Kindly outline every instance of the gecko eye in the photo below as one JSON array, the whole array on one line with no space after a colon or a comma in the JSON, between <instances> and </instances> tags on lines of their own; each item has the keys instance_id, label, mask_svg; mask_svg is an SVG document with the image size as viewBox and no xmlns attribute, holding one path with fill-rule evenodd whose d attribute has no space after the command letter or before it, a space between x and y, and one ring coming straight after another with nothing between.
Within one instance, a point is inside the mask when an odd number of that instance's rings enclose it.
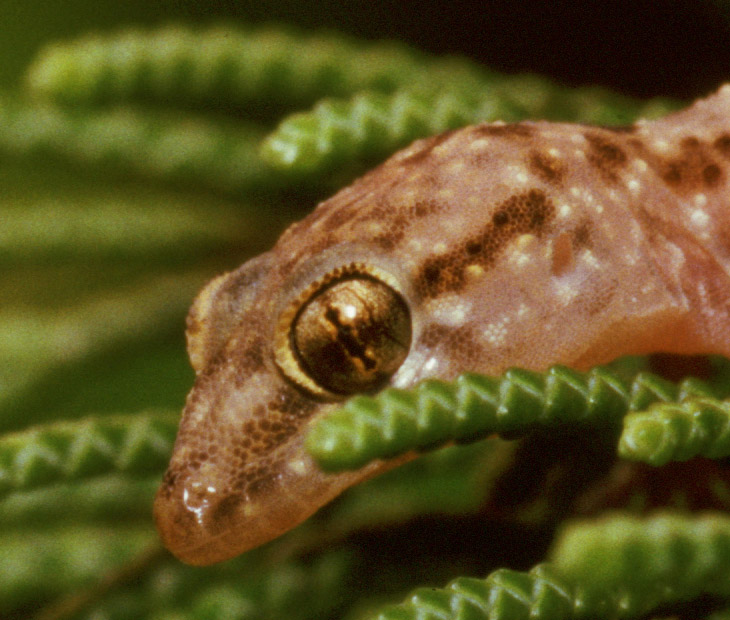
<instances>
[{"instance_id":1,"label":"gecko eye","mask_svg":"<svg viewBox=\"0 0 730 620\"><path fill-rule=\"evenodd\" d=\"M316 395L326 397L349 395L378 388L397 370L407 356L411 340L411 325L409 309L401 295L386 280L393 280L390 276L368 266L354 264L334 270L308 287L280 317L275 338L275 355L277 365L288 378Z\"/></svg>"}]
</instances>

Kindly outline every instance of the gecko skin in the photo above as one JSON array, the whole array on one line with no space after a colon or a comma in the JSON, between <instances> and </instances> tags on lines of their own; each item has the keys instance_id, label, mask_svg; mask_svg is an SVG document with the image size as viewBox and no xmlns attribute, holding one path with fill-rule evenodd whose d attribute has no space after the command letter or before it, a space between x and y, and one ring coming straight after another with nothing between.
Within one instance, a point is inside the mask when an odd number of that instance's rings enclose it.
<instances>
[{"instance_id":1,"label":"gecko skin","mask_svg":"<svg viewBox=\"0 0 730 620\"><path fill-rule=\"evenodd\" d=\"M730 354L730 84L711 97L662 120L616 129L538 122L481 124L418 141L316 208L307 218L289 227L272 250L211 282L198 297L189 316L188 349L197 378L187 401L169 468L156 498L155 515L164 543L184 562L203 565L230 558L290 530L350 485L393 465L376 462L359 471L327 475L319 471L302 446L309 427L349 395L394 386L405 388L427 377L451 378L464 371L499 373L512 366L539 370L558 363L584 369L622 355L654 352Z\"/></svg>"}]
</instances>

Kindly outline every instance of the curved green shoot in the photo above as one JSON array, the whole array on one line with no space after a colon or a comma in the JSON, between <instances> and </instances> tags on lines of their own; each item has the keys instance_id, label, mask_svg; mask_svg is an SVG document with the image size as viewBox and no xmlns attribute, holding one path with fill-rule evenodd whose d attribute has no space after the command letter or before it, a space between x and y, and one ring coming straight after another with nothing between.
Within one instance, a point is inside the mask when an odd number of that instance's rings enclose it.
<instances>
[{"instance_id":1,"label":"curved green shoot","mask_svg":"<svg viewBox=\"0 0 730 620\"><path fill-rule=\"evenodd\" d=\"M465 373L451 383L434 380L425 381L409 391L388 388L374 397L359 396L350 400L340 409L330 414L313 427L307 439L307 449L323 469L331 471L358 468L375 459L387 459L411 450L424 450L452 441L471 441L495 433L512 437L524 434L538 427L557 426L563 424L618 425L625 413L642 409L653 402L682 400L691 394L710 394L710 388L693 382L678 387L654 375L642 372L630 381L604 368L596 368L584 374L559 365L543 373L512 369L499 378Z\"/></svg>"},{"instance_id":2,"label":"curved green shoot","mask_svg":"<svg viewBox=\"0 0 730 620\"><path fill-rule=\"evenodd\" d=\"M124 472L132 476L141 476L162 470L169 457L180 416L173 413L141 414L110 416L72 421L56 422L3 436L0 440L0 498L11 491L29 489L61 481L75 481L114 472Z\"/></svg>"},{"instance_id":3,"label":"curved green shoot","mask_svg":"<svg viewBox=\"0 0 730 620\"><path fill-rule=\"evenodd\" d=\"M660 466L672 461L684 461L697 456L701 456L716 459L730 457L730 401L721 401L710 398L688 400L681 403L658 403L645 411L629 414L624 421L624 426L619 445L619 454L622 458L644 462L654 466Z\"/></svg>"}]
</instances>

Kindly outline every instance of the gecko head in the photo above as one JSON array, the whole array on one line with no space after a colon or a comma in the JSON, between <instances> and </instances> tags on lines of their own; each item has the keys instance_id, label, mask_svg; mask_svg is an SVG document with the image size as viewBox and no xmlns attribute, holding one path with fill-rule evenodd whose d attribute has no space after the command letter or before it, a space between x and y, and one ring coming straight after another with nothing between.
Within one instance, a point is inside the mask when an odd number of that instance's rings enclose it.
<instances>
[{"instance_id":1,"label":"gecko head","mask_svg":"<svg viewBox=\"0 0 730 620\"><path fill-rule=\"evenodd\" d=\"M181 560L194 564L208 564L230 558L278 536L299 523L347 487L371 474L370 469L333 475L322 473L303 448L308 427L351 394L376 391L390 380L409 352L411 333L409 309L397 289L397 282L384 270L361 263L315 265L316 277L300 277L287 284L267 276L278 265L270 252L211 282L195 301L188 322L188 349L197 377L186 404L171 462L155 502L155 516L163 541Z\"/></svg>"}]
</instances>

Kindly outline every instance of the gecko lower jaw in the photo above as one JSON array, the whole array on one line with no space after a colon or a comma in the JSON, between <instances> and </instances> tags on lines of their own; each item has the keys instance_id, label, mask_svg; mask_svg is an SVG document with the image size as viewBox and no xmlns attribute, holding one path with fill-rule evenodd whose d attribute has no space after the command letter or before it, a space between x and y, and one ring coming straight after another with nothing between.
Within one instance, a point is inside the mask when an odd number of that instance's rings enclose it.
<instances>
[{"instance_id":1,"label":"gecko lower jaw","mask_svg":"<svg viewBox=\"0 0 730 620\"><path fill-rule=\"evenodd\" d=\"M383 464L366 467L359 471L330 474L321 472L311 459L300 457L289 467L268 479L267 484L249 495L235 490L222 492L213 486L189 477L176 480L160 488L155 499L154 512L158 530L166 547L183 562L194 565L207 565L226 560L266 543L298 525L348 487L373 474L376 469L384 468Z\"/></svg>"}]
</instances>

